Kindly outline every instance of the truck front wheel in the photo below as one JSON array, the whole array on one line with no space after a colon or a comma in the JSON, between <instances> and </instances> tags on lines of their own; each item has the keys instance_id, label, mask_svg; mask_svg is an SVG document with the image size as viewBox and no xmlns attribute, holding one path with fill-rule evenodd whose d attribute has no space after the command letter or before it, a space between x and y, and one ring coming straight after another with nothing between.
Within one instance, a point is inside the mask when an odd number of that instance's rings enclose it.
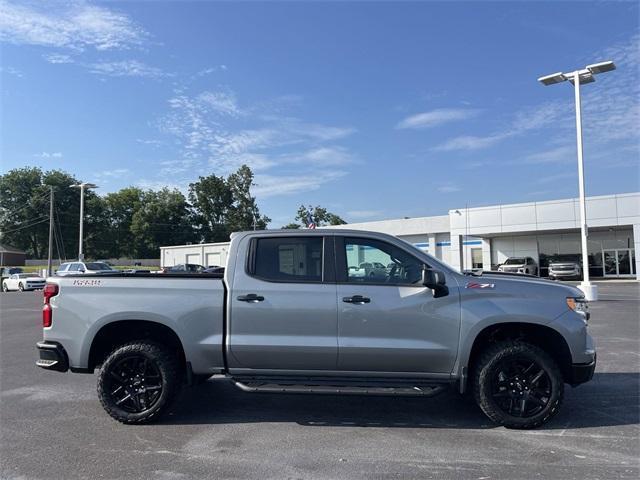
<instances>
[{"instance_id":1,"label":"truck front wheel","mask_svg":"<svg viewBox=\"0 0 640 480\"><path fill-rule=\"evenodd\" d=\"M160 344L144 341L138 341L119 346L105 360L99 372L97 386L98 396L103 407L110 416L123 423L130 424L146 423L156 419L167 410L180 389L179 366L177 359L167 348Z\"/></svg>"},{"instance_id":2,"label":"truck front wheel","mask_svg":"<svg viewBox=\"0 0 640 480\"><path fill-rule=\"evenodd\" d=\"M558 411L563 399L564 387L562 374L555 361L544 351L538 347L521 341L505 341L490 346L481 355L474 371L474 394L476 401L485 414L495 422L509 428L525 429L538 427L553 417Z\"/></svg>"}]
</instances>

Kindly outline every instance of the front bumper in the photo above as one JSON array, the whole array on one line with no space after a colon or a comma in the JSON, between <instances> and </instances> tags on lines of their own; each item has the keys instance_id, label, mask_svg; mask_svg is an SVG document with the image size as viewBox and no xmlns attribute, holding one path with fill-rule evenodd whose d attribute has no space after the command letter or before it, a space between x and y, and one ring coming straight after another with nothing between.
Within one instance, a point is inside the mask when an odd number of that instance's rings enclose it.
<instances>
[{"instance_id":1,"label":"front bumper","mask_svg":"<svg viewBox=\"0 0 640 480\"><path fill-rule=\"evenodd\" d=\"M58 343L42 341L36 344L39 354L39 358L36 362L36 365L44 369L62 372L66 372L69 368L68 357L63 347Z\"/></svg>"},{"instance_id":2,"label":"front bumper","mask_svg":"<svg viewBox=\"0 0 640 480\"><path fill-rule=\"evenodd\" d=\"M597 356L594 356L594 360L590 363L584 364L573 364L571 370L571 378L566 380L570 385L575 386L590 381L593 377L596 365Z\"/></svg>"}]
</instances>

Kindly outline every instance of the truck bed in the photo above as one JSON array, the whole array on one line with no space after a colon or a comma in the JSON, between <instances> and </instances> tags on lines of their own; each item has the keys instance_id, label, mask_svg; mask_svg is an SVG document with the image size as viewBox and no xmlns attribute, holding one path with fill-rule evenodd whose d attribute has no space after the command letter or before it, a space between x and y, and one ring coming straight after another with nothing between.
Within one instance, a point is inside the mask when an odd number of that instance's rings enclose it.
<instances>
[{"instance_id":1,"label":"truck bed","mask_svg":"<svg viewBox=\"0 0 640 480\"><path fill-rule=\"evenodd\" d=\"M113 322L146 321L159 323L173 330L178 336L185 350L184 354L189 360L192 371L197 374L215 373L224 369L223 352L223 324L225 289L221 274L161 274L139 273L131 274L110 274L51 277L46 281L59 285L59 293L51 299L52 313L52 327L43 329L43 341L64 344L70 368L82 371L90 367L89 360L92 343L103 327Z\"/></svg>"}]
</instances>

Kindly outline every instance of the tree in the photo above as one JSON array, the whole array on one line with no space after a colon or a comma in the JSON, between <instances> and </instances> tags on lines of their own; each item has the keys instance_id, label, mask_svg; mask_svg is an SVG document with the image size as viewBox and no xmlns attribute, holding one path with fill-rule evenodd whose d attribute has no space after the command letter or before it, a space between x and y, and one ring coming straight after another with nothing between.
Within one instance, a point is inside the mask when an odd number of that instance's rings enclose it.
<instances>
[{"instance_id":1,"label":"tree","mask_svg":"<svg viewBox=\"0 0 640 480\"><path fill-rule=\"evenodd\" d=\"M250 189L254 184L253 182L254 176L250 168L246 165L242 165L237 171L229 176L227 180L227 184L231 192L233 203L230 209L228 221L231 231L256 230L264 230L271 220L266 216L260 214L255 197L251 196Z\"/></svg>"},{"instance_id":2,"label":"tree","mask_svg":"<svg viewBox=\"0 0 640 480\"><path fill-rule=\"evenodd\" d=\"M299 229L302 227L297 223L289 223L289 224L282 226L281 229Z\"/></svg>"},{"instance_id":3,"label":"tree","mask_svg":"<svg viewBox=\"0 0 640 480\"><path fill-rule=\"evenodd\" d=\"M140 189L136 187L127 187L116 192L110 193L103 197L105 214L108 222L108 230L104 235L104 240L107 244L108 252L104 257L131 257L135 249L135 239L131 229L134 214L141 206L144 192Z\"/></svg>"},{"instance_id":4,"label":"tree","mask_svg":"<svg viewBox=\"0 0 640 480\"><path fill-rule=\"evenodd\" d=\"M176 189L170 190L166 187L158 191L149 190L143 193L140 205L132 215L131 230L135 244L134 253L141 258L153 258L158 257L161 246L191 243L196 241L197 237L193 227L192 213L184 195Z\"/></svg>"},{"instance_id":5,"label":"tree","mask_svg":"<svg viewBox=\"0 0 640 480\"><path fill-rule=\"evenodd\" d=\"M294 219L298 220L303 226L308 227L308 212L311 212L312 217L315 224L318 227L329 225L340 225L348 223L337 215L327 211L325 208L318 206L313 207L309 204L308 208L301 204Z\"/></svg>"},{"instance_id":6,"label":"tree","mask_svg":"<svg viewBox=\"0 0 640 480\"><path fill-rule=\"evenodd\" d=\"M198 233L204 242L211 242L224 241L228 240L230 230L227 224L227 218L230 207L232 203L232 193L223 177L219 177L213 174L206 177L199 177L199 181L189 184L189 200L194 210L194 218Z\"/></svg>"},{"instance_id":7,"label":"tree","mask_svg":"<svg viewBox=\"0 0 640 480\"><path fill-rule=\"evenodd\" d=\"M265 229L270 220L267 216L261 216L255 199L250 193L250 189L253 185L253 174L249 166L243 165L234 173L225 178L217 176L213 174L206 177L199 177L198 181L189 185L189 200L193 208L195 221L198 233L203 241L208 242L228 241L231 233L237 231L256 229Z\"/></svg>"}]
</instances>

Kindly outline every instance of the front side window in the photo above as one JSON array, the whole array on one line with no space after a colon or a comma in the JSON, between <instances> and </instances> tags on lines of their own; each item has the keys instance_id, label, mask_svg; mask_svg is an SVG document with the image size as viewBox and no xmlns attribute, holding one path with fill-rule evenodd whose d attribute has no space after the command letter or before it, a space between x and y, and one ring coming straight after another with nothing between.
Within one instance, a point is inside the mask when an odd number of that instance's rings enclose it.
<instances>
[{"instance_id":1,"label":"front side window","mask_svg":"<svg viewBox=\"0 0 640 480\"><path fill-rule=\"evenodd\" d=\"M400 285L421 285L423 263L419 260L403 250L393 245L381 241L370 239L345 238L344 243L346 262L346 279L348 283L366 283Z\"/></svg>"},{"instance_id":2,"label":"front side window","mask_svg":"<svg viewBox=\"0 0 640 480\"><path fill-rule=\"evenodd\" d=\"M80 271L81 264L77 263L72 263L69 267L69 271Z\"/></svg>"},{"instance_id":3,"label":"front side window","mask_svg":"<svg viewBox=\"0 0 640 480\"><path fill-rule=\"evenodd\" d=\"M323 253L323 239L319 237L286 237L278 238L259 238L256 241L253 273L257 276L267 280L285 282L322 282Z\"/></svg>"}]
</instances>

